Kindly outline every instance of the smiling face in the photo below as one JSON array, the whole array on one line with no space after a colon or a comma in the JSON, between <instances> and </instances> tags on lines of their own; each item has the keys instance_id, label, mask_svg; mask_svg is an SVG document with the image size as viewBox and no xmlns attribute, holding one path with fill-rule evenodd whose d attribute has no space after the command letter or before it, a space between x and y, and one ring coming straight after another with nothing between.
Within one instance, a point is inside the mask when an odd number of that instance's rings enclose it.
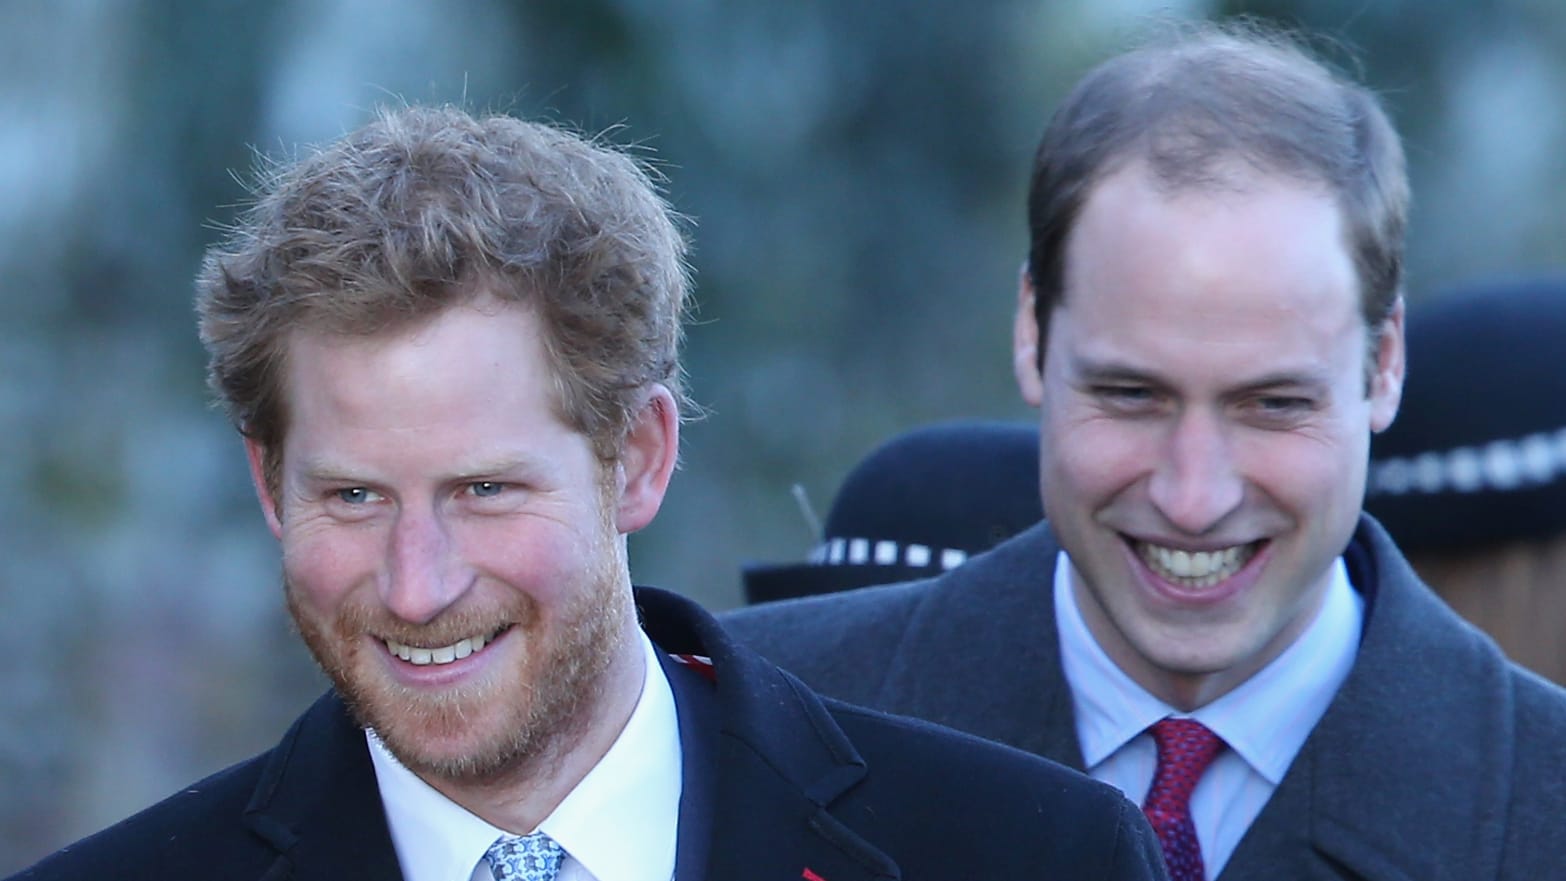
<instances>
[{"instance_id":1,"label":"smiling face","mask_svg":"<svg viewBox=\"0 0 1566 881\"><path fill-rule=\"evenodd\" d=\"M1075 593L1090 631L1118 665L1153 694L1182 709L1200 706L1230 690L1272 660L1304 630L1321 604L1332 563L1348 542L1361 507L1370 433L1391 423L1401 390L1402 311L1399 305L1380 339L1366 395L1366 328L1359 312L1356 278L1339 209L1325 188L1242 170L1214 189L1161 190L1136 161L1100 180L1088 197L1068 243L1064 295L1051 316L1041 375L1031 292L1025 282L1017 319L1015 366L1024 397L1041 410L1041 486L1046 514L1072 562Z\"/></svg>"},{"instance_id":2,"label":"smiling face","mask_svg":"<svg viewBox=\"0 0 1566 881\"><path fill-rule=\"evenodd\" d=\"M664 444L673 403L666 390L656 390L619 463L603 464L588 439L561 421L537 320L529 309L481 297L406 330L353 338L298 331L288 345L285 383L289 420L275 496L262 477L262 449L250 443L252 468L270 524L281 541L288 605L309 648L364 724L373 727L400 761L423 776L456 781L486 780L576 747L592 725L609 724L613 737L640 688L642 670L622 536L651 520L666 484Z\"/></svg>"}]
</instances>

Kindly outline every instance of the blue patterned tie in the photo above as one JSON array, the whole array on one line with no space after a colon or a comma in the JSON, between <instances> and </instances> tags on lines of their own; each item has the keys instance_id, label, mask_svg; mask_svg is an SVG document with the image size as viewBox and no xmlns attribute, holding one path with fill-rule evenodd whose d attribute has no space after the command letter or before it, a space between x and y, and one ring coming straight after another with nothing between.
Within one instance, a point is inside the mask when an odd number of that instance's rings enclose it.
<instances>
[{"instance_id":1,"label":"blue patterned tie","mask_svg":"<svg viewBox=\"0 0 1566 881\"><path fill-rule=\"evenodd\" d=\"M542 832L536 832L525 836L501 836L488 850L484 856L496 881L555 881L564 853L559 844Z\"/></svg>"}]
</instances>

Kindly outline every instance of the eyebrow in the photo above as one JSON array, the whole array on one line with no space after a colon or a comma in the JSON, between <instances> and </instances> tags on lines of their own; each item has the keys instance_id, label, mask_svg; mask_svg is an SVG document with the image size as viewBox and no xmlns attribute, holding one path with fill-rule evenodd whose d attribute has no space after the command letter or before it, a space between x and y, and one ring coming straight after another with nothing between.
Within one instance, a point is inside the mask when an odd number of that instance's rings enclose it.
<instances>
[{"instance_id":1,"label":"eyebrow","mask_svg":"<svg viewBox=\"0 0 1566 881\"><path fill-rule=\"evenodd\" d=\"M322 459L302 461L298 474L302 480L315 483L345 481L353 481L362 479L351 476L355 471L335 461Z\"/></svg>"},{"instance_id":2,"label":"eyebrow","mask_svg":"<svg viewBox=\"0 0 1566 881\"><path fill-rule=\"evenodd\" d=\"M525 457L517 455L505 455L475 461L454 469L448 474L448 479L461 481L489 479L496 476L524 471L536 466ZM322 458L302 461L299 472L302 479L313 482L362 481L368 478L353 475L363 473L336 460Z\"/></svg>"},{"instance_id":3,"label":"eyebrow","mask_svg":"<svg viewBox=\"0 0 1566 881\"><path fill-rule=\"evenodd\" d=\"M1068 361L1072 374L1090 381L1131 381L1155 384L1165 384L1156 373L1116 361L1101 361L1073 353Z\"/></svg>"},{"instance_id":4,"label":"eyebrow","mask_svg":"<svg viewBox=\"0 0 1566 881\"><path fill-rule=\"evenodd\" d=\"M1072 354L1068 359L1072 372L1082 382L1133 382L1168 388L1175 386L1157 372L1117 360L1102 360L1079 354ZM1330 379L1319 370L1306 368L1294 370L1287 369L1274 371L1246 380L1226 391L1230 394L1243 394L1281 388L1299 388L1319 391L1331 387Z\"/></svg>"},{"instance_id":5,"label":"eyebrow","mask_svg":"<svg viewBox=\"0 0 1566 881\"><path fill-rule=\"evenodd\" d=\"M1276 373L1264 375L1239 386L1233 391L1240 393L1252 393L1276 389L1293 388L1320 392L1329 389L1331 384L1327 378L1311 371L1299 372L1280 371Z\"/></svg>"},{"instance_id":6,"label":"eyebrow","mask_svg":"<svg viewBox=\"0 0 1566 881\"><path fill-rule=\"evenodd\" d=\"M450 479L457 481L488 480L531 471L537 467L536 463L522 456L506 456L478 460L465 467L455 469L450 475Z\"/></svg>"}]
</instances>

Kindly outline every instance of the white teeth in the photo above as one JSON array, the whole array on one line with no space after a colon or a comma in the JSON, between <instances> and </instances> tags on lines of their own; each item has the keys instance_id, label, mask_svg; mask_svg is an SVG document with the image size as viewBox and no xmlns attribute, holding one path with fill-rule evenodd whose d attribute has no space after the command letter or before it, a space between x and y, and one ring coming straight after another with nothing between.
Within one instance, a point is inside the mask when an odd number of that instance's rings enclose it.
<instances>
[{"instance_id":1,"label":"white teeth","mask_svg":"<svg viewBox=\"0 0 1566 881\"><path fill-rule=\"evenodd\" d=\"M1239 571L1254 554L1254 545L1239 545L1215 551L1187 551L1138 542L1137 546L1141 557L1158 575L1187 587L1198 588L1209 587L1226 579Z\"/></svg>"},{"instance_id":2,"label":"white teeth","mask_svg":"<svg viewBox=\"0 0 1566 881\"><path fill-rule=\"evenodd\" d=\"M476 636L461 640L451 645L433 649L428 649L410 646L390 640L385 640L385 644L389 652L403 660L419 666L432 664L441 665L465 658L481 650L489 642L486 636Z\"/></svg>"}]
</instances>

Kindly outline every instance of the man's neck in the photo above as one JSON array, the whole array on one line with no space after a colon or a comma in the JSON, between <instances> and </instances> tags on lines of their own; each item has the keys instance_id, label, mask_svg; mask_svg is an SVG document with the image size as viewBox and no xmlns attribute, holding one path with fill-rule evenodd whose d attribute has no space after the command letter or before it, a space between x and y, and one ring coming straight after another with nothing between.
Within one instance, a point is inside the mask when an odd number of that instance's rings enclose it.
<instances>
[{"instance_id":1,"label":"man's neck","mask_svg":"<svg viewBox=\"0 0 1566 881\"><path fill-rule=\"evenodd\" d=\"M539 753L520 760L515 765L482 780L456 779L418 775L434 789L485 821L514 834L528 834L538 827L605 755L623 731L638 702L648 670L639 632L634 619L618 641L614 659L602 678L603 688L579 709L576 720Z\"/></svg>"},{"instance_id":2,"label":"man's neck","mask_svg":"<svg viewBox=\"0 0 1566 881\"><path fill-rule=\"evenodd\" d=\"M1303 600L1303 605L1286 626L1241 661L1219 670L1207 672L1186 672L1159 667L1140 654L1114 631L1115 626L1082 583L1082 576L1073 566L1071 573L1072 594L1091 635L1118 668L1150 694L1181 712L1191 712L1216 700L1238 687L1276 658L1299 638L1320 613L1331 579L1324 573Z\"/></svg>"}]
</instances>

